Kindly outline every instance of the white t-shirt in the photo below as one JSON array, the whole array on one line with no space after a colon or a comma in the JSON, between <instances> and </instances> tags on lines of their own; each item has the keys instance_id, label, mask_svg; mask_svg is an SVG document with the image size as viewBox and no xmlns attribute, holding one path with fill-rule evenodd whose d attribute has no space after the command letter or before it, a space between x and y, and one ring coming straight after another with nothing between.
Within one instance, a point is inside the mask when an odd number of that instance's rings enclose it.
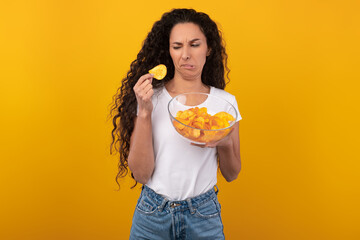
<instances>
[{"instance_id":1,"label":"white t-shirt","mask_svg":"<svg viewBox=\"0 0 360 240\"><path fill-rule=\"evenodd\" d=\"M214 186L217 182L217 172L218 166L216 152L216 148L202 148L192 145L178 134L171 122L167 108L169 102L172 98L164 86L155 90L152 100L153 105L152 120L153 141L155 161L155 166L154 171L150 179L146 185L157 193L166 197L171 200L184 200L190 197L194 197L206 192ZM210 94L221 97L234 105L238 113L237 121L242 120L235 97L223 90L211 87Z\"/></svg>"}]
</instances>

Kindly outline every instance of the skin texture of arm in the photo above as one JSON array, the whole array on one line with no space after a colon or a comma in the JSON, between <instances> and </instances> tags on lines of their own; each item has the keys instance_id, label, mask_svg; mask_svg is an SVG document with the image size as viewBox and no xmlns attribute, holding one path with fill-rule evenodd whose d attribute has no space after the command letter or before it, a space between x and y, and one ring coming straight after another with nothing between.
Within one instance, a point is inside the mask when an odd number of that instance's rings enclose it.
<instances>
[{"instance_id":1,"label":"skin texture of arm","mask_svg":"<svg viewBox=\"0 0 360 240\"><path fill-rule=\"evenodd\" d=\"M239 123L237 122L232 130L230 134L220 141L209 143L205 145L201 145L192 143L194 145L200 147L208 147L212 148L216 147L219 158L219 164L220 170L226 181L230 182L236 179L241 169L240 145L239 134Z\"/></svg>"},{"instance_id":2,"label":"skin texture of arm","mask_svg":"<svg viewBox=\"0 0 360 240\"><path fill-rule=\"evenodd\" d=\"M130 141L130 150L128 160L128 164L130 169L133 174L136 181L142 184L146 184L150 178L154 169L154 154L153 149L152 136L151 115L147 116L138 116L135 121L135 126Z\"/></svg>"},{"instance_id":3,"label":"skin texture of arm","mask_svg":"<svg viewBox=\"0 0 360 240\"><path fill-rule=\"evenodd\" d=\"M136 119L135 117L134 129L131 136L130 143L130 150L128 158L128 165L130 169L133 174L136 181L142 184L146 184L150 178L154 170L154 153L152 139L152 130L151 115L153 107L152 103L151 98L153 94L153 90L151 82L153 76L150 74L146 74L141 77L135 85L133 90L134 90L137 99L138 105L138 113Z\"/></svg>"},{"instance_id":4,"label":"skin texture of arm","mask_svg":"<svg viewBox=\"0 0 360 240\"><path fill-rule=\"evenodd\" d=\"M225 139L216 146L219 158L219 164L221 172L225 179L230 182L236 179L241 169L240 147L239 132L239 125L238 121L235 125L233 130L227 139Z\"/></svg>"}]
</instances>

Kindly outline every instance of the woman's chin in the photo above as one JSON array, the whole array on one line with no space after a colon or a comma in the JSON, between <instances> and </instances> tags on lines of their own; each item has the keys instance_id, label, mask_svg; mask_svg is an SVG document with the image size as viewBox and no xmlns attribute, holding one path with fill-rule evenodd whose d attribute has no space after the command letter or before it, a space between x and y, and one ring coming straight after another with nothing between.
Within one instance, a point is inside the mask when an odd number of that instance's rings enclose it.
<instances>
[{"instance_id":1,"label":"woman's chin","mask_svg":"<svg viewBox=\"0 0 360 240\"><path fill-rule=\"evenodd\" d=\"M180 75L182 79L187 80L192 80L201 79L201 71L199 74L197 71L189 70L185 70L187 71L183 71L179 72L179 76Z\"/></svg>"}]
</instances>

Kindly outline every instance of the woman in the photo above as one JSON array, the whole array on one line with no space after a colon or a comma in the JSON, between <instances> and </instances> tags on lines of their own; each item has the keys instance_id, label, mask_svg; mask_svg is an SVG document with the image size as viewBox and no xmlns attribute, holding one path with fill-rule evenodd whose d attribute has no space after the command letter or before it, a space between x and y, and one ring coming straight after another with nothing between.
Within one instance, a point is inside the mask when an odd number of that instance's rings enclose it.
<instances>
[{"instance_id":1,"label":"woman","mask_svg":"<svg viewBox=\"0 0 360 240\"><path fill-rule=\"evenodd\" d=\"M227 57L217 25L206 14L190 9L175 9L165 14L156 22L145 40L136 60L132 62L130 69L116 95L113 110L116 114L113 119L114 128L112 132L113 140L112 146L120 152L119 171L116 180L126 175L129 168L134 179L143 185L133 218L130 239L224 239L223 227L220 212L220 205L217 198L217 192L214 188L216 184L218 166L225 179L229 182L237 178L241 167L240 159L239 128L240 112L233 131L223 140L202 146L189 144L180 137L171 124L167 111L167 103L176 95L187 92L200 92L212 94L224 98L234 105L238 111L235 97L223 90L226 84L224 79ZM148 70L158 64L166 64L169 74L161 81L153 80L153 75L147 74Z\"/></svg>"}]
</instances>

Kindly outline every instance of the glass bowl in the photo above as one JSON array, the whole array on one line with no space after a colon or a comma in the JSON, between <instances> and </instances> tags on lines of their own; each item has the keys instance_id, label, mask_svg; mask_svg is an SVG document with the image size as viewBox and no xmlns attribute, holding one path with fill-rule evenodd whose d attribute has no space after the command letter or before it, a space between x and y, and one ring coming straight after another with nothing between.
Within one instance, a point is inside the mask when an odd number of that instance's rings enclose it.
<instances>
[{"instance_id":1,"label":"glass bowl","mask_svg":"<svg viewBox=\"0 0 360 240\"><path fill-rule=\"evenodd\" d=\"M168 105L168 110L171 122L177 132L188 141L194 143L203 145L210 142L215 142L220 140L227 136L235 124L237 117L237 112L234 106L224 99L205 93L200 93L195 92L191 93L186 93L178 95L171 99Z\"/></svg>"}]
</instances>

